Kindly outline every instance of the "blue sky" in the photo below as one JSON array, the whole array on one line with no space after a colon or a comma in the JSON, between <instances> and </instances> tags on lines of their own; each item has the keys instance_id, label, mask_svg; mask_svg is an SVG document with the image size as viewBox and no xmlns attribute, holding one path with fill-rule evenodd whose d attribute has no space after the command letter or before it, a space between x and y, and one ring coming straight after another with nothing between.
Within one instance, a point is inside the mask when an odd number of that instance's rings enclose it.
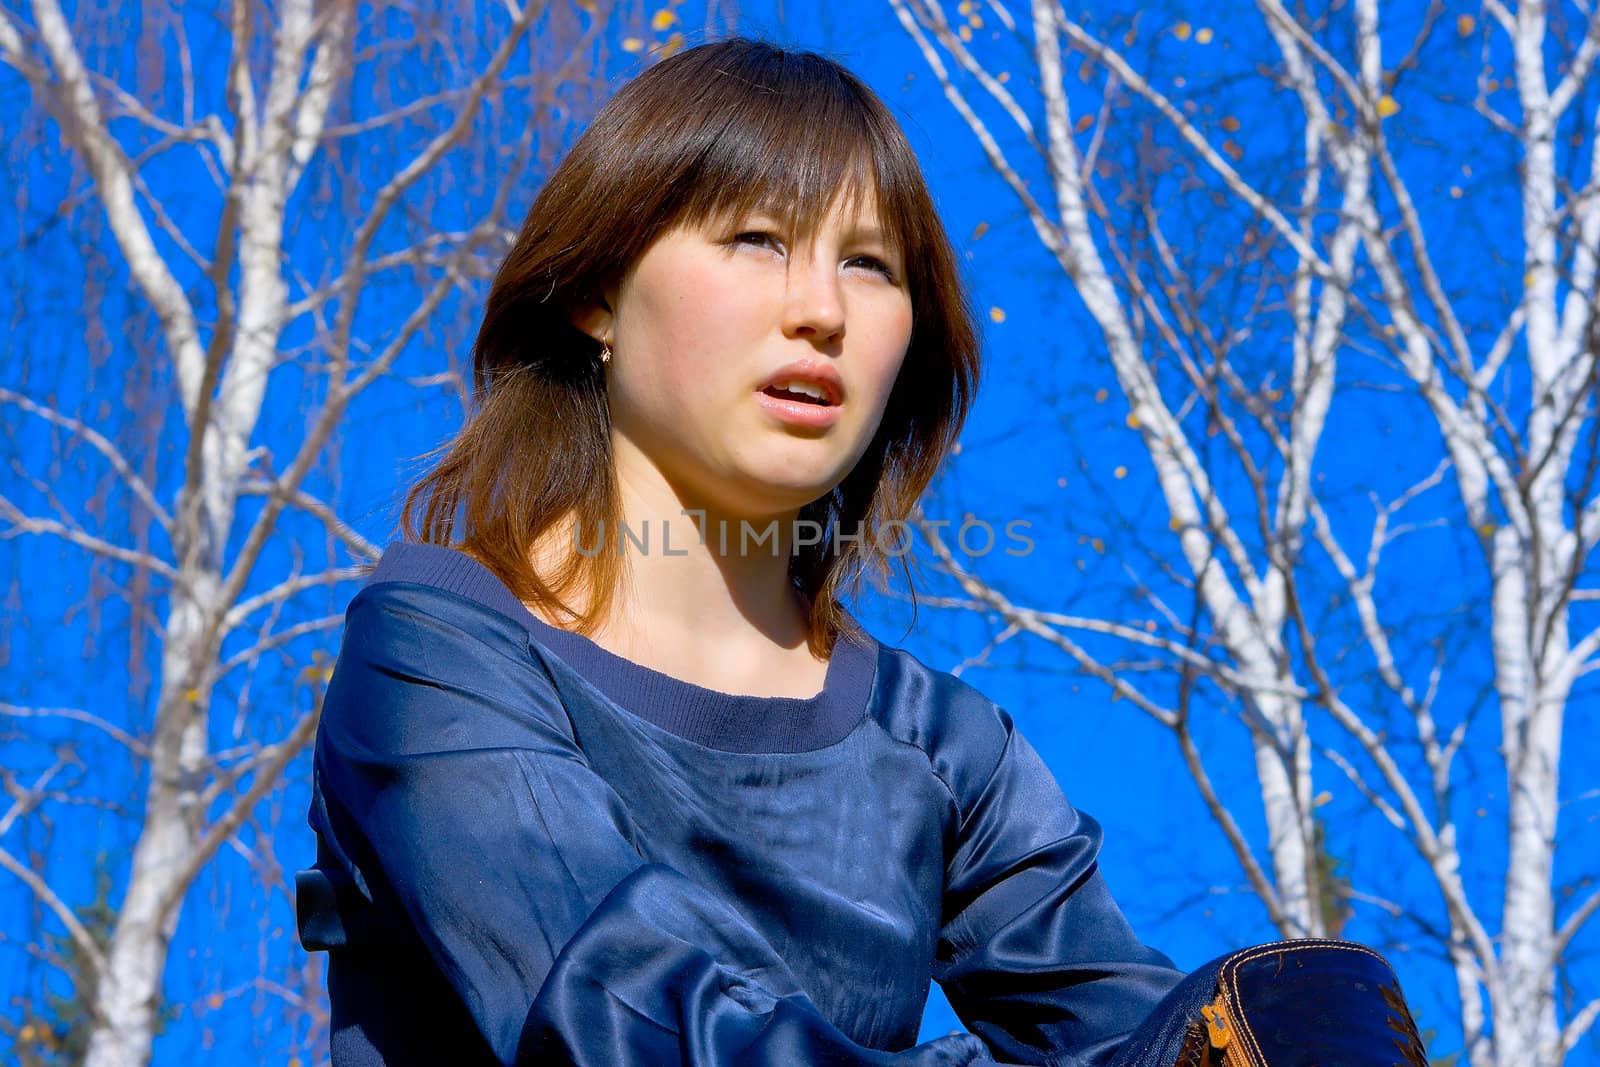
<instances>
[{"instance_id":1,"label":"blue sky","mask_svg":"<svg viewBox=\"0 0 1600 1067\"><path fill-rule=\"evenodd\" d=\"M901 116L958 248L986 331L986 379L963 442L929 501L935 514L1031 522L1036 551L1025 559L985 556L982 573L1023 601L1082 614L1146 611L1128 600L1127 567L1173 547L1160 539L1166 514L1091 322L884 2L799 4L741 3L739 28L835 55L862 75ZM1273 934L1261 907L1245 889L1164 731L1071 670L1058 652L1019 639L964 676L1007 708L1054 769L1071 800L1105 825L1104 872L1141 934L1185 967ZM68 225L53 210L70 181L47 123L10 140L0 227L0 275L11 297L9 356L0 383L122 428L153 418L151 462L170 479L177 428L156 413L169 386L147 311L131 295L109 235L86 211ZM227 852L195 887L172 955L167 988L180 1010L158 1042L157 1063L211 1051L239 1062L285 1062L300 1025L280 997L250 980L297 965L288 897L241 852ZM0 642L0 700L97 708L136 732L149 716L148 699L129 701L129 678L154 669L146 623L91 595L121 577L39 538L0 542L10 624ZM1396 120L1430 196L1423 209L1473 251L1443 264L1451 291L1472 294L1489 322L1520 252L1495 239L1515 222L1501 181L1515 161L1490 138L1461 154L1462 110L1445 106L1452 52L1439 52ZM1269 162L1294 146L1280 124L1282 101L1261 97L1246 76L1263 41L1249 8L1213 13L1214 27L1175 5L1140 6L1133 56L1153 70L1190 70L1209 86L1200 103L1247 122L1244 140L1260 181L1275 180ZM1359 400L1337 405L1323 460L1338 520L1359 531L1366 488L1392 492L1432 466L1436 447L1376 349L1359 338L1344 387ZM362 535L381 544L392 534L394 492L415 458L451 431L460 413L449 396L396 382L365 399L357 425L318 477ZM1471 533L1447 528L1395 550L1395 588L1420 643L1443 634L1452 651L1452 701L1483 709L1474 736L1493 745L1484 638L1472 615L1482 580ZM146 536L82 448L53 461L60 439L8 413L2 438L13 462L0 478L7 496L45 506L52 488L118 536ZM96 865L120 875L133 824L117 806L71 808L51 823L15 830L7 846L44 852L74 900L92 899ZM878 636L950 668L982 647L997 627L972 613L923 606L912 629L903 598L869 597L858 610ZM248 701L252 728L272 737L311 696L296 674L311 658L309 643L291 661L227 683L218 697ZM1398 850L1344 789L1329 806L1331 848L1361 875L1396 870ZM292 869L313 855L304 820L306 761L244 840ZM38 985L49 970L19 946L37 914L14 880L0 879L1 972L0 1002ZM75 730L60 731L81 763L65 771L97 795L128 803L143 786L113 745ZM1218 758L1213 774L1255 840L1262 834L1250 763L1234 729L1219 721L1207 738ZM613 86L640 63L625 40L654 41L703 21L704 12L682 3L675 28L652 29L653 6L632 7L608 32ZM1397 945L1396 964L1427 1024L1450 1031L1446 973ZM463 359L475 309L464 302L444 309L438 331L406 355L407 374L440 370L445 346ZM197 235L209 232L207 199L186 194L195 177L177 157L148 178ZM1199 244L1198 265L1217 263L1241 231L1226 209L1207 215L1174 195L1174 224L1217 235ZM1575 795L1562 873L1576 877L1592 867L1594 809ZM295 239L312 249L340 219L338 199L311 182ZM291 525L262 571L328 551L316 527ZM50 748L0 733L1 762L25 779L51 763ZM268 404L290 412L318 378L294 362L273 376ZM1465 803L1496 810L1493 753L1483 753ZM1499 843L1487 832L1473 845L1474 881L1493 889ZM226 54L221 32L201 12L185 16L202 57ZM402 315L410 293L403 284L373 295L362 316ZM260 442L285 456L302 426L279 417ZM0 114L20 110L27 92L9 72L0 73ZM1593 748L1572 747L1568 780L1594 783ZM1568 720L1573 738L1595 723L1592 684ZM1426 884L1398 875L1380 882L1403 899L1429 900ZM991 19L978 44L1022 58ZM926 1022L930 1035L956 1025L936 994ZM307 617L341 610L347 589L301 607ZM127 71L134 50L111 39L97 50ZM1358 908L1351 936L1379 938L1374 913ZM1283 338L1261 326L1259 359L1271 363ZM1099 82L1073 83L1075 107L1094 106ZM338 167L359 176L384 164L355 154ZM1101 8L1106 25L1130 18L1134 4ZM1568 1062L1600 1062L1592 1037ZM226 745L234 716L221 713L214 743ZM1405 43L1412 28L1398 11L1392 33ZM1171 32L1186 17L1213 35ZM1459 181L1473 190L1467 205L1447 191ZM1580 985L1593 988L1593 964L1579 962ZM84 304L84 278L99 279L94 301ZM398 86L425 74L393 71Z\"/></svg>"}]
</instances>

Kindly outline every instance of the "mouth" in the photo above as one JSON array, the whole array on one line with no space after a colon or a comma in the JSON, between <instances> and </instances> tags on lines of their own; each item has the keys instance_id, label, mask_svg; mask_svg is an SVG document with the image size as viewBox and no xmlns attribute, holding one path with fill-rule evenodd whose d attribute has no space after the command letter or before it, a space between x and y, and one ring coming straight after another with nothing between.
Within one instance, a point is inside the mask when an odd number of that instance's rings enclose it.
<instances>
[{"instance_id":1,"label":"mouth","mask_svg":"<svg viewBox=\"0 0 1600 1067\"><path fill-rule=\"evenodd\" d=\"M825 407L837 406L837 400L833 390L821 383L791 381L772 384L762 389L762 394L783 401Z\"/></svg>"}]
</instances>

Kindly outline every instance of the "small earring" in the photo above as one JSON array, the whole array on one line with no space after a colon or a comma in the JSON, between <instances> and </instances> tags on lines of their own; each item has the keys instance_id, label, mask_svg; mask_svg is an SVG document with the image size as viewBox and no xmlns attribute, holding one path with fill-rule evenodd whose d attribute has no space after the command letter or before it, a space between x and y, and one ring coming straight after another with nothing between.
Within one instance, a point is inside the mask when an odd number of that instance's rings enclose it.
<instances>
[{"instance_id":1,"label":"small earring","mask_svg":"<svg viewBox=\"0 0 1600 1067\"><path fill-rule=\"evenodd\" d=\"M612 349L608 342L603 341L600 356L600 361L603 365L610 363L612 356Z\"/></svg>"}]
</instances>

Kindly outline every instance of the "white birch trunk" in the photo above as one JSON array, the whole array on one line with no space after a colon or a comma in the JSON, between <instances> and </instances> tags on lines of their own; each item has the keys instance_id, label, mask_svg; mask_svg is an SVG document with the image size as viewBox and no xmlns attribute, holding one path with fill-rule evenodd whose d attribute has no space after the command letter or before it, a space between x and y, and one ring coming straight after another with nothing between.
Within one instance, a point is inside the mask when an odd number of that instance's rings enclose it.
<instances>
[{"instance_id":1,"label":"white birch trunk","mask_svg":"<svg viewBox=\"0 0 1600 1067\"><path fill-rule=\"evenodd\" d=\"M165 626L159 700L142 824L133 853L127 892L114 927L84 1063L86 1067L140 1067L149 1061L165 963L184 895L195 873L206 814L202 789L210 746L208 734L211 679L230 602L222 596L226 547L246 469L248 444L261 417L263 400L284 325L287 288L283 275L284 209L292 187L292 152L316 144L325 112L327 87L337 73L329 58L339 49L351 13L347 5L331 7L308 95L301 82L314 33L312 0L291 0L278 6L270 83L261 116L241 114L229 199L238 203L236 319L216 400L201 392L216 375L191 367L182 379L196 381L196 391L186 396L191 438L199 441L198 471L192 466L178 509L174 545L180 568ZM247 5L235 3L235 50L248 53ZM168 336L173 352L182 352L183 336ZM233 235L222 234L219 245L233 245ZM235 55L234 70L243 68L242 55Z\"/></svg>"},{"instance_id":2,"label":"white birch trunk","mask_svg":"<svg viewBox=\"0 0 1600 1067\"><path fill-rule=\"evenodd\" d=\"M175 604L167 623L167 638L163 652L163 676L143 822L133 853L128 886L114 927L105 970L96 989L94 1021L84 1067L135 1067L149 1062L167 952L176 928L178 909L170 903L188 887L183 875L198 843L201 825L193 779L194 754L205 750L204 694L189 690L185 681L203 661L197 644L203 624L198 596L215 591L217 583L197 574L196 599Z\"/></svg>"}]
</instances>

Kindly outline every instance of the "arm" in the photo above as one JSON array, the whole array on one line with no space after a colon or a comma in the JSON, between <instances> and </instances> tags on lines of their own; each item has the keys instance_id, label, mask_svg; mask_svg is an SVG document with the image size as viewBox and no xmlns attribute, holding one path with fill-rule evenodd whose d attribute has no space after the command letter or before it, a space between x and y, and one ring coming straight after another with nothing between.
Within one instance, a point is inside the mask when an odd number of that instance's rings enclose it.
<instances>
[{"instance_id":1,"label":"arm","mask_svg":"<svg viewBox=\"0 0 1600 1067\"><path fill-rule=\"evenodd\" d=\"M945 920L938 943L934 973L960 1019L1004 1062L1060 1065L1104 1064L1182 976L1164 956L1140 944L1106 887L1096 865L1101 836L1099 825L1071 807L1040 757L1001 712L1005 735L996 766L961 808L961 821L946 877Z\"/></svg>"},{"instance_id":2,"label":"arm","mask_svg":"<svg viewBox=\"0 0 1600 1067\"><path fill-rule=\"evenodd\" d=\"M776 952L728 903L665 866L642 860L631 820L616 794L589 767L522 627L502 615L449 594L404 583L380 583L360 593L350 607L343 646L325 701L317 748L318 830L350 864L376 907L413 930L502 1062L612 1063L620 1053L631 1062L714 1064L728 1063L963 1064L982 1054L977 1042L943 1040L897 1055L857 1047L820 1015Z\"/></svg>"}]
</instances>

